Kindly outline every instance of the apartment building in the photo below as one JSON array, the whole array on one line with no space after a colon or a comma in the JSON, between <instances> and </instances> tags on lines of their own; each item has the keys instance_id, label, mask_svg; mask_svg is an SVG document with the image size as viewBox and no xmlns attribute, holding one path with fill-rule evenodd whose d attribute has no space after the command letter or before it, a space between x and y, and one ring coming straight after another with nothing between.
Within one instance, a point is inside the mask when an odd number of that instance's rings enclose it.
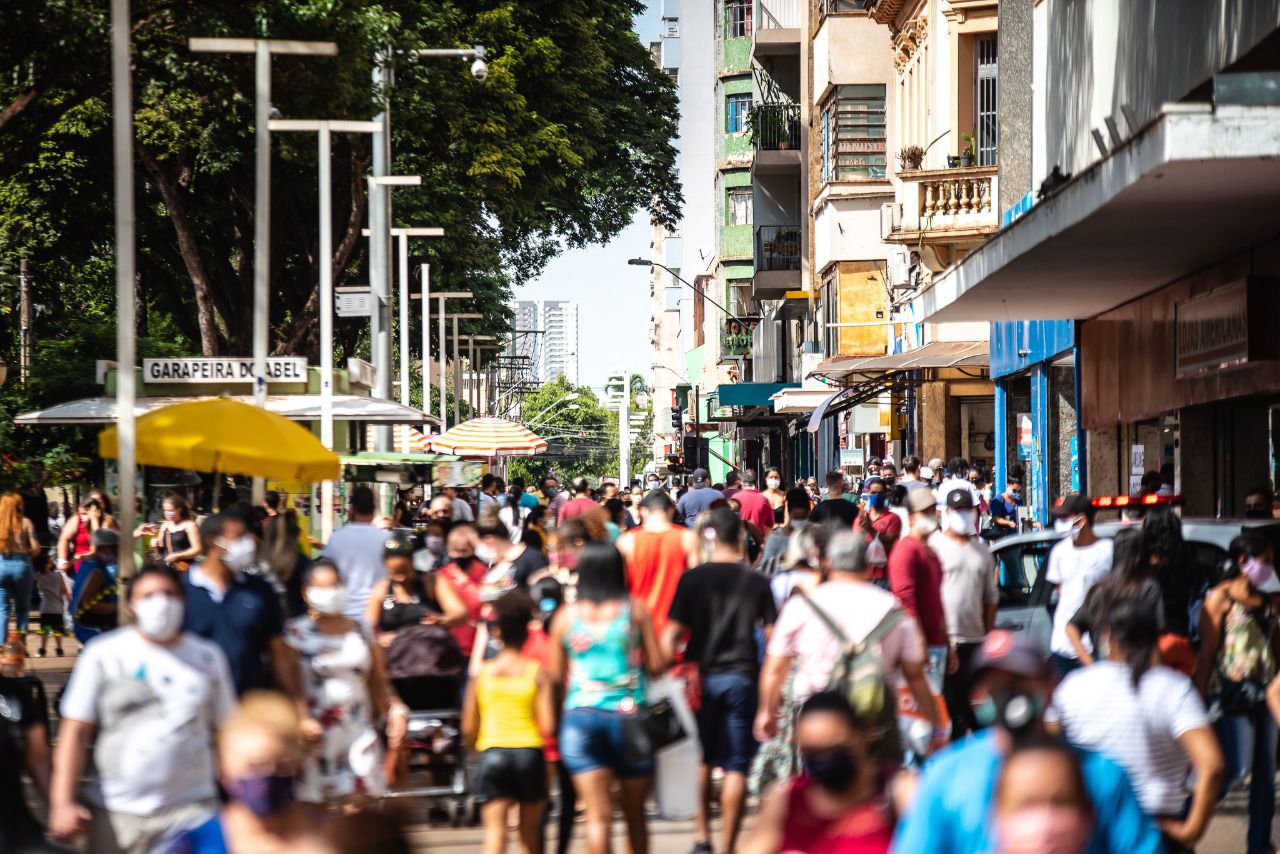
<instances>
[{"instance_id":1,"label":"apartment building","mask_svg":"<svg viewBox=\"0 0 1280 854\"><path fill-rule=\"evenodd\" d=\"M515 331L511 345L515 355L529 358L536 382L546 382L563 375L572 383L578 383L578 357L579 329L578 306L575 302L558 300L520 300L513 304Z\"/></svg>"}]
</instances>

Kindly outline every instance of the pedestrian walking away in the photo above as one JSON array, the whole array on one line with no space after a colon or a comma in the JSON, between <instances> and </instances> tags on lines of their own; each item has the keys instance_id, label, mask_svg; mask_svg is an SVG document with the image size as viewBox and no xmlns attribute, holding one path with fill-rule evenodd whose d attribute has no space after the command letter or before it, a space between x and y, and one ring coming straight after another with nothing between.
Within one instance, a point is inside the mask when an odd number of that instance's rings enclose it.
<instances>
[{"instance_id":1,"label":"pedestrian walking away","mask_svg":"<svg viewBox=\"0 0 1280 854\"><path fill-rule=\"evenodd\" d=\"M22 498L18 493L10 492L0 496L0 633L8 635L9 617L12 611L17 631L25 636L29 623L32 594L35 578L32 558L41 551L32 523L22 512Z\"/></svg>"},{"instance_id":2,"label":"pedestrian walking away","mask_svg":"<svg viewBox=\"0 0 1280 854\"><path fill-rule=\"evenodd\" d=\"M698 515L711 507L713 503L724 499L723 493L710 485L708 471L703 468L696 468L690 476L690 489L677 502L676 520L691 528Z\"/></svg>"},{"instance_id":3,"label":"pedestrian walking away","mask_svg":"<svg viewBox=\"0 0 1280 854\"><path fill-rule=\"evenodd\" d=\"M641 502L641 526L622 535L617 542L617 547L626 562L631 593L644 603L649 612L657 634L661 637L665 630L672 601L681 578L692 561L691 531L674 525L675 505L664 492L656 491L645 495Z\"/></svg>"},{"instance_id":4,"label":"pedestrian walking away","mask_svg":"<svg viewBox=\"0 0 1280 854\"><path fill-rule=\"evenodd\" d=\"M907 610L919 623L928 651L928 671L931 692L941 694L945 673L955 669L956 663L950 644L942 597L942 565L928 543L929 539L938 528L939 520L934 497L932 491L914 490L907 495L910 522L908 533L896 544L888 561L889 588Z\"/></svg>"},{"instance_id":5,"label":"pedestrian walking away","mask_svg":"<svg viewBox=\"0 0 1280 854\"><path fill-rule=\"evenodd\" d=\"M1092 528L1096 510L1087 496L1075 492L1058 500L1053 509L1055 527L1068 535L1052 548L1046 566L1046 580L1058 588L1058 603L1054 615L1050 646L1051 658L1061 676L1080 666L1080 661L1066 629L1069 622L1083 604L1090 589L1104 578L1112 567L1113 545L1112 540L1099 538Z\"/></svg>"},{"instance_id":6,"label":"pedestrian walking away","mask_svg":"<svg viewBox=\"0 0 1280 854\"><path fill-rule=\"evenodd\" d=\"M343 575L346 590L344 615L353 620L362 620L373 586L384 577L383 558L383 547L390 534L372 526L375 506L373 491L365 486L358 486L351 492L349 522L334 533L323 550L323 556L333 561Z\"/></svg>"},{"instance_id":7,"label":"pedestrian walking away","mask_svg":"<svg viewBox=\"0 0 1280 854\"><path fill-rule=\"evenodd\" d=\"M746 804L747 778L757 747L752 731L758 700L758 679L761 650L757 647L756 632L761 628L766 642L776 618L776 608L767 578L745 566L743 523L731 510L720 508L709 511L699 529L712 546L710 561L685 573L680 579L662 641L667 660L673 659L678 646L683 639L685 659L696 663L701 680L701 706L697 717L703 755L699 808L695 825L695 851L711 851L710 818L711 771L717 767L725 773L720 785L720 813L723 824L720 851L735 851Z\"/></svg>"}]
</instances>

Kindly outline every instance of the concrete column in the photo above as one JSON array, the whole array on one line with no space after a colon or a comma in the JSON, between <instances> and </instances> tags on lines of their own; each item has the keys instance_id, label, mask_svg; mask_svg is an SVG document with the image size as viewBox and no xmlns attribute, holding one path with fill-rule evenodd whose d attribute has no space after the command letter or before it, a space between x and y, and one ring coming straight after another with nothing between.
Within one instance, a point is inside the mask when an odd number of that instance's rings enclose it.
<instances>
[{"instance_id":1,"label":"concrete column","mask_svg":"<svg viewBox=\"0 0 1280 854\"><path fill-rule=\"evenodd\" d=\"M994 382L994 440L992 486L993 495L1002 492L1007 482L1008 464L1007 394L1004 381L997 378Z\"/></svg>"}]
</instances>

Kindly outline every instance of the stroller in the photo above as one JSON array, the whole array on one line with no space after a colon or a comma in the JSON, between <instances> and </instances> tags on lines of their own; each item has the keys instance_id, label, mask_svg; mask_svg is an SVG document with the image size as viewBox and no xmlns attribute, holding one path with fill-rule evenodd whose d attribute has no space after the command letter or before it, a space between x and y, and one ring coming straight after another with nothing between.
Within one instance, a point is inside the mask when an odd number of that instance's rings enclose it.
<instances>
[{"instance_id":1,"label":"stroller","mask_svg":"<svg viewBox=\"0 0 1280 854\"><path fill-rule=\"evenodd\" d=\"M440 807L446 809L452 826L462 826L472 812L461 733L461 687L466 661L452 634L441 626L417 624L400 629L388 652L388 670L393 686L410 710L404 745L388 766L388 778L398 782L385 797L394 799L415 798L426 800L429 818Z\"/></svg>"}]
</instances>

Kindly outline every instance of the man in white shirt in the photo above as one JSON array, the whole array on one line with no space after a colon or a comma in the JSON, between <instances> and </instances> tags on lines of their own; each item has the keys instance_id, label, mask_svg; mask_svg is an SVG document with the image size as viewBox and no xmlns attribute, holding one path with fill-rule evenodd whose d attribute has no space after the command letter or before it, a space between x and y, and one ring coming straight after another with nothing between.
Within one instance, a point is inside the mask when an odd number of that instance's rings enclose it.
<instances>
[{"instance_id":1,"label":"man in white shirt","mask_svg":"<svg viewBox=\"0 0 1280 854\"><path fill-rule=\"evenodd\" d=\"M969 697L968 683L971 675L971 660L994 623L998 600L994 560L987 546L974 536L973 530L978 511L969 492L963 489L955 489L946 495L941 529L930 536L928 544L939 558L943 571L942 592L948 635L958 661L957 671L945 675L943 692L952 724L952 736L955 740L975 728Z\"/></svg>"},{"instance_id":2,"label":"man in white shirt","mask_svg":"<svg viewBox=\"0 0 1280 854\"><path fill-rule=\"evenodd\" d=\"M982 497L980 492L968 479L969 463L962 458L956 457L951 460L947 467L947 473L945 478L936 490L936 495L939 512L942 513L946 506L947 497L955 490L964 490L970 494L975 508L982 507ZM974 513L973 535L978 534L978 514Z\"/></svg>"},{"instance_id":3,"label":"man in white shirt","mask_svg":"<svg viewBox=\"0 0 1280 854\"><path fill-rule=\"evenodd\" d=\"M498 489L496 476L491 473L486 473L481 479L477 496L478 515L483 516L487 513L497 513L500 505L497 495Z\"/></svg>"},{"instance_id":4,"label":"man in white shirt","mask_svg":"<svg viewBox=\"0 0 1280 854\"><path fill-rule=\"evenodd\" d=\"M1083 604L1088 591L1109 572L1112 564L1113 544L1111 540L1098 538L1093 529L1095 509L1087 496L1073 492L1057 500L1051 512L1057 529L1068 535L1053 547L1049 555L1046 572L1046 581L1058 587L1058 602L1054 615L1050 644L1051 660L1062 677L1080 666L1078 655L1066 632L1067 624ZM1085 646L1092 651L1090 640L1084 639Z\"/></svg>"},{"instance_id":5,"label":"man in white shirt","mask_svg":"<svg viewBox=\"0 0 1280 854\"><path fill-rule=\"evenodd\" d=\"M337 565L344 583L345 595L344 615L363 624L367 602L373 586L385 577L383 548L391 533L374 527L372 523L375 507L373 491L365 486L359 486L352 491L349 523L333 534L323 553L323 557L330 559Z\"/></svg>"},{"instance_id":6,"label":"man in white shirt","mask_svg":"<svg viewBox=\"0 0 1280 854\"><path fill-rule=\"evenodd\" d=\"M137 622L102 635L82 651L61 700L61 722L50 791L50 831L63 840L87 830L90 852L148 852L167 835L201 825L218 810L213 744L215 732L236 705L231 676L225 657L215 644L181 631L184 611L181 586L174 569L152 565L140 569L129 589L127 605ZM77 793L89 749L94 759L84 791Z\"/></svg>"}]
</instances>

